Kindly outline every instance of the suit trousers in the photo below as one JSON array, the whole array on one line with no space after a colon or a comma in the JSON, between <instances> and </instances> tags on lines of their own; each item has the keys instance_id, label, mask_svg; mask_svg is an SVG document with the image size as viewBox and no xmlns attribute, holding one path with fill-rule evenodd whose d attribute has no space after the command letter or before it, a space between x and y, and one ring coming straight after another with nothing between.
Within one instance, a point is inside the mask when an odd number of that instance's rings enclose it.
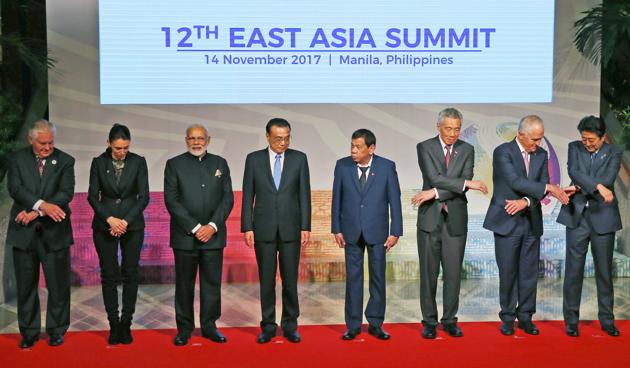
<instances>
[{"instance_id":1,"label":"suit trousers","mask_svg":"<svg viewBox=\"0 0 630 368\"><path fill-rule=\"evenodd\" d=\"M106 231L93 231L93 238L99 259L103 299L107 315L109 321L115 321L119 320L118 285L122 283L122 314L120 318L123 321L131 321L134 313L137 297L139 278L139 261L144 235L144 230L128 231L119 238L112 236ZM118 253L120 244L121 263L119 264Z\"/></svg>"},{"instance_id":2,"label":"suit trousers","mask_svg":"<svg viewBox=\"0 0 630 368\"><path fill-rule=\"evenodd\" d=\"M360 330L362 322L363 294L364 286L364 256L365 250L367 247L368 259L369 281L369 297L365 312L366 319L371 326L379 327L383 325L386 305L386 252L384 244L367 244L362 235L356 244L352 244L347 242L344 248L346 269L345 319L346 324L349 330L355 331Z\"/></svg>"},{"instance_id":3,"label":"suit trousers","mask_svg":"<svg viewBox=\"0 0 630 368\"><path fill-rule=\"evenodd\" d=\"M13 256L17 285L18 324L21 335L26 338L33 338L39 336L41 325L40 303L38 292L38 285L40 274L40 263L43 270L48 293L46 319L46 331L49 335L54 334L64 335L70 324L70 256L69 247L54 251L50 251L44 242L36 234L28 250L13 248Z\"/></svg>"},{"instance_id":4,"label":"suit trousers","mask_svg":"<svg viewBox=\"0 0 630 368\"><path fill-rule=\"evenodd\" d=\"M275 307L276 303L276 278L279 262L279 269L282 282L282 304L281 327L283 331L289 333L297 330L297 320L299 316L298 285L298 273L301 249L299 241L284 242L280 238L278 233L274 242L255 241L255 251L259 274L262 320L260 324L262 330L275 335L277 328Z\"/></svg>"},{"instance_id":5,"label":"suit trousers","mask_svg":"<svg viewBox=\"0 0 630 368\"><path fill-rule=\"evenodd\" d=\"M453 236L449 233L447 224L448 214L441 211L437 227L433 232L426 232L418 229L417 237L420 271L420 302L423 319L423 325L436 326L438 314L436 302L436 296L440 264L443 271L443 315L441 321L443 325L457 323L457 316L461 279L461 274L466 242L466 235L458 236Z\"/></svg>"},{"instance_id":6,"label":"suit trousers","mask_svg":"<svg viewBox=\"0 0 630 368\"><path fill-rule=\"evenodd\" d=\"M565 275L563 289L563 311L565 323L577 325L579 318L579 311L582 289L586 256L590 242L595 271L598 303L598 317L602 326L611 326L614 322L613 306L614 297L612 267L615 233L597 234L593 229L588 208L586 208L578 226L573 229L566 228L566 250Z\"/></svg>"},{"instance_id":7,"label":"suit trousers","mask_svg":"<svg viewBox=\"0 0 630 368\"><path fill-rule=\"evenodd\" d=\"M533 315L536 311L537 278L538 272L540 248L540 237L532 234L529 222L526 218L521 218L511 235L503 236L495 233L495 254L499 272L499 294L501 310L499 314L501 320L505 323L513 323L516 318L520 321L531 321Z\"/></svg>"},{"instance_id":8,"label":"suit trousers","mask_svg":"<svg viewBox=\"0 0 630 368\"><path fill-rule=\"evenodd\" d=\"M221 289L223 258L223 248L220 249L196 250L187 250L173 249L175 260L175 274L176 278L175 295L175 302L176 322L178 334L190 336L195 327L194 320L194 295L197 270L199 270L200 300L200 320L202 332L216 330L216 322L221 314Z\"/></svg>"}]
</instances>

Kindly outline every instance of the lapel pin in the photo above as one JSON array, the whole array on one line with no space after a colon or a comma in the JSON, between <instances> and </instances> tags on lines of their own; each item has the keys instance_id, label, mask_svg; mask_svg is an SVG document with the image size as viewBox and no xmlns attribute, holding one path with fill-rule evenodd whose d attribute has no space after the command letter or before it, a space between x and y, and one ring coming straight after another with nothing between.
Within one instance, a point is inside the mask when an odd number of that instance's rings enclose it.
<instances>
[{"instance_id":1,"label":"lapel pin","mask_svg":"<svg viewBox=\"0 0 630 368\"><path fill-rule=\"evenodd\" d=\"M220 178L222 175L222 173L218 168L215 173L215 177L216 177Z\"/></svg>"},{"instance_id":2,"label":"lapel pin","mask_svg":"<svg viewBox=\"0 0 630 368\"><path fill-rule=\"evenodd\" d=\"M373 172L371 172L371 176L375 176L375 173Z\"/></svg>"},{"instance_id":3,"label":"lapel pin","mask_svg":"<svg viewBox=\"0 0 630 368\"><path fill-rule=\"evenodd\" d=\"M110 172L110 170L106 170L106 173L109 174Z\"/></svg>"},{"instance_id":4,"label":"lapel pin","mask_svg":"<svg viewBox=\"0 0 630 368\"><path fill-rule=\"evenodd\" d=\"M52 165L56 165L57 163L58 162L54 159L51 161Z\"/></svg>"}]
</instances>

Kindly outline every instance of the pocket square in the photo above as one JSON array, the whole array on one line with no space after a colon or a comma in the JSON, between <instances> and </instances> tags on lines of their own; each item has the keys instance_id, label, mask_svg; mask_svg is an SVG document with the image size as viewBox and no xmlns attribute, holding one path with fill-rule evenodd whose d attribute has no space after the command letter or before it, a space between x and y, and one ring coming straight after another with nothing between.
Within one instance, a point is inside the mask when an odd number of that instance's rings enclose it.
<instances>
[{"instance_id":1,"label":"pocket square","mask_svg":"<svg viewBox=\"0 0 630 368\"><path fill-rule=\"evenodd\" d=\"M215 173L215 177L216 177L220 178L222 175L222 173L218 168Z\"/></svg>"}]
</instances>

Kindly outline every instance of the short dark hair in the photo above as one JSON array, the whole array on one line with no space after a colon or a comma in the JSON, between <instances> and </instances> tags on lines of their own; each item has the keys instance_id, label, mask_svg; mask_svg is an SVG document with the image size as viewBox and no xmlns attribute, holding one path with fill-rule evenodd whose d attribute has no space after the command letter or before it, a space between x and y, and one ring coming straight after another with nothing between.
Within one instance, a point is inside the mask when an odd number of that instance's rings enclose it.
<instances>
[{"instance_id":1,"label":"short dark hair","mask_svg":"<svg viewBox=\"0 0 630 368\"><path fill-rule=\"evenodd\" d=\"M131 139L130 131L128 127L122 124L116 123L115 122L109 132L108 139L110 143L118 139L128 140L132 140Z\"/></svg>"},{"instance_id":2,"label":"short dark hair","mask_svg":"<svg viewBox=\"0 0 630 368\"><path fill-rule=\"evenodd\" d=\"M360 138L363 138L365 143L367 147L369 147L376 144L376 138L374 134L374 133L367 129L357 129L352 135L352 140Z\"/></svg>"},{"instance_id":3,"label":"short dark hair","mask_svg":"<svg viewBox=\"0 0 630 368\"><path fill-rule=\"evenodd\" d=\"M267 123L266 128L266 133L269 134L271 133L271 130L274 126L282 128L288 128L290 132L291 131L291 127L290 123L286 120L282 118L273 118Z\"/></svg>"},{"instance_id":4,"label":"short dark hair","mask_svg":"<svg viewBox=\"0 0 630 368\"><path fill-rule=\"evenodd\" d=\"M577 128L580 133L585 132L583 131L590 132L597 134L599 138L603 137L606 132L606 126L604 120L598 117L591 115L583 118L579 123Z\"/></svg>"}]
</instances>

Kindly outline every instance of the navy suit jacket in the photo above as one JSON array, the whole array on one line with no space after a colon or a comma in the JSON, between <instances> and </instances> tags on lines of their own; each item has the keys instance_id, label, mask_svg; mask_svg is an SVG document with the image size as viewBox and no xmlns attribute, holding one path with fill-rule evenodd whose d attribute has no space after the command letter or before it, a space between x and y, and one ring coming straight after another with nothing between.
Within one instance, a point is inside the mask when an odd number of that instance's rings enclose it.
<instances>
[{"instance_id":1,"label":"navy suit jacket","mask_svg":"<svg viewBox=\"0 0 630 368\"><path fill-rule=\"evenodd\" d=\"M500 235L509 235L523 217L529 221L531 232L536 236L541 236L543 232L543 221L540 201L546 195L546 186L549 182L548 162L547 151L539 146L535 152L530 154L529 175L527 175L522 154L515 139L497 147L493 154L493 181L494 191L484 222L483 227ZM513 216L508 214L505 210L505 201L520 199L526 196L530 202L529 207Z\"/></svg>"},{"instance_id":2,"label":"navy suit jacket","mask_svg":"<svg viewBox=\"0 0 630 368\"><path fill-rule=\"evenodd\" d=\"M586 150L581 141L574 141L569 144L568 151L568 172L573 184L578 185L581 189L573 195L569 204L563 205L556 221L570 228L576 228L579 224L584 209L587 203L591 217L593 229L600 234L610 233L622 229L622 224L616 194L612 203L606 204L596 188L596 184L601 184L614 192L614 183L619 174L622 152L620 148L606 143L601 147L591 165L590 153Z\"/></svg>"},{"instance_id":3,"label":"navy suit jacket","mask_svg":"<svg viewBox=\"0 0 630 368\"><path fill-rule=\"evenodd\" d=\"M374 154L365 189L360 189L357 165L349 156L337 161L334 175L332 209L332 234L342 233L346 242L356 244L362 234L367 244L383 244L389 235L402 236L403 232L400 187L394 162Z\"/></svg>"}]
</instances>

